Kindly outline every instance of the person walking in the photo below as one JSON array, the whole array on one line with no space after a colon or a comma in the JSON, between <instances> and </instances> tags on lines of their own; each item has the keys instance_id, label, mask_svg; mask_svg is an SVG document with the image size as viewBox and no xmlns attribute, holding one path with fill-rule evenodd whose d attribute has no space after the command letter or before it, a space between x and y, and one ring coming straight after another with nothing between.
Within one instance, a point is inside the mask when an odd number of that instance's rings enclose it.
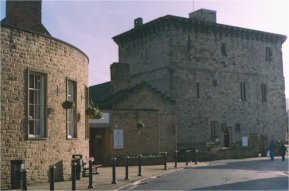
<instances>
[{"instance_id":1,"label":"person walking","mask_svg":"<svg viewBox=\"0 0 289 191\"><path fill-rule=\"evenodd\" d=\"M270 153L271 161L274 161L275 153L276 145L273 139L272 139L269 145L268 149Z\"/></svg>"},{"instance_id":2,"label":"person walking","mask_svg":"<svg viewBox=\"0 0 289 191\"><path fill-rule=\"evenodd\" d=\"M282 143L279 149L282 157L282 160L284 163L285 159L285 155L287 151L287 149L283 143Z\"/></svg>"}]
</instances>

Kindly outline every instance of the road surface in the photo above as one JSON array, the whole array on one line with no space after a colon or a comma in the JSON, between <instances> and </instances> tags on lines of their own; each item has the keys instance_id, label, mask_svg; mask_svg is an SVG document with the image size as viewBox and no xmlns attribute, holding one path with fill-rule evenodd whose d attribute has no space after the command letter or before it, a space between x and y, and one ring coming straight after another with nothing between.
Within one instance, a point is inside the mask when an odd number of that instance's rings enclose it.
<instances>
[{"instance_id":1,"label":"road surface","mask_svg":"<svg viewBox=\"0 0 289 191\"><path fill-rule=\"evenodd\" d=\"M127 189L136 190L288 190L288 159L284 162L282 162L280 157L276 157L275 161L271 161L267 158L256 158L232 160L223 160L210 162L210 164L206 166L185 168L182 170L162 176L161 177L148 179Z\"/></svg>"}]
</instances>

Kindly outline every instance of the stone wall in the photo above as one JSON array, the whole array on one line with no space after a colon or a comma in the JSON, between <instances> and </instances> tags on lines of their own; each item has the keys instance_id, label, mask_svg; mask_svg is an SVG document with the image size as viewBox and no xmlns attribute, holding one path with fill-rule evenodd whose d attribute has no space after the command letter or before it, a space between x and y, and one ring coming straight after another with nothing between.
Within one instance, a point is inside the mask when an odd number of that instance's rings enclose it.
<instances>
[{"instance_id":1,"label":"stone wall","mask_svg":"<svg viewBox=\"0 0 289 191\"><path fill-rule=\"evenodd\" d=\"M108 145L111 145L111 156L136 155L141 153L146 155L153 154L157 154L164 151L169 152L174 152L176 145L176 128L174 107L171 101L163 98L161 94L155 92L151 87L144 85L131 92L129 96L122 100L114 104L114 110L109 110L110 116L111 134L111 143ZM123 129L124 135L124 149L113 149L113 129L118 128ZM145 125L145 127L139 131L136 127L137 121L142 121Z\"/></svg>"},{"instance_id":2,"label":"stone wall","mask_svg":"<svg viewBox=\"0 0 289 191\"><path fill-rule=\"evenodd\" d=\"M57 164L56 177L67 180L70 178L71 170L71 159L73 154L82 154L88 157L88 139L86 139L86 129L85 106L86 102L85 91L88 84L88 59L85 54L76 48L59 40L53 38L2 26L1 29L1 188L6 188L10 186L11 172L11 160L25 160L25 168L29 169L28 183L47 182L49 175L48 170L50 165ZM47 74L47 112L47 137L40 139L32 139L28 138L27 102L28 96L27 74L28 70L36 71ZM77 138L73 139L67 139L66 116L66 111L62 108L61 103L66 100L66 78L76 81L77 85L77 110L79 118L77 122Z\"/></svg>"},{"instance_id":3,"label":"stone wall","mask_svg":"<svg viewBox=\"0 0 289 191\"><path fill-rule=\"evenodd\" d=\"M267 134L270 139L285 140L286 122L284 84L281 47L281 42L272 42L221 35L217 35L213 33L200 33L181 31L176 31L172 33L171 38L173 42L171 46L174 51L172 56L170 62L176 69L173 74L173 91L177 101L177 115L179 131L179 135L178 140L182 140L184 144L188 144L194 140L195 144L203 142L202 146L209 140L211 132L210 125L211 121L218 121L219 125L226 124L229 129L230 139L230 143L240 142L243 135L249 137L252 133ZM240 101L240 82L246 82L246 101ZM261 96L261 83L267 84L267 101L263 102ZM266 60L265 47L270 47L273 55L270 61ZM224 134L220 127L218 133L222 146L224 143ZM226 46L226 55L222 55L221 48L223 44ZM196 84L198 82L200 87L199 91L200 97L197 99L197 92ZM235 128L238 123L240 126L240 131Z\"/></svg>"},{"instance_id":4,"label":"stone wall","mask_svg":"<svg viewBox=\"0 0 289 191\"><path fill-rule=\"evenodd\" d=\"M119 62L125 63L129 64L130 68L130 82L132 86L141 82L146 81L154 87L161 91L165 94L169 96L170 94L170 88L169 84L170 78L170 70L167 68L169 64L169 56L168 36L162 34L163 29L158 29L161 30L159 33L153 33L153 34L138 38L135 40L119 45Z\"/></svg>"}]
</instances>

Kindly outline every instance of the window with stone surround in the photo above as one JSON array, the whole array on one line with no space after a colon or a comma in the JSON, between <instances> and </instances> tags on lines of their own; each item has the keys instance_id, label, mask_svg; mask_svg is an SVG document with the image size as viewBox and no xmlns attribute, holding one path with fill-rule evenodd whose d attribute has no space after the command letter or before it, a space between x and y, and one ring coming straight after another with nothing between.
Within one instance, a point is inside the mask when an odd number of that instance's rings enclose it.
<instances>
[{"instance_id":1,"label":"window with stone surround","mask_svg":"<svg viewBox=\"0 0 289 191\"><path fill-rule=\"evenodd\" d=\"M247 100L246 97L246 83L245 82L241 82L240 85L240 100L242 101L246 101Z\"/></svg>"},{"instance_id":2,"label":"window with stone surround","mask_svg":"<svg viewBox=\"0 0 289 191\"><path fill-rule=\"evenodd\" d=\"M69 139L73 138L77 138L77 107L76 91L77 85L75 81L68 79L67 80L67 100L72 101L75 103L75 107L71 109L68 109L66 110L67 114L67 138Z\"/></svg>"},{"instance_id":3,"label":"window with stone surround","mask_svg":"<svg viewBox=\"0 0 289 191\"><path fill-rule=\"evenodd\" d=\"M262 102L267 102L267 88L266 84L262 83L261 86L261 94Z\"/></svg>"},{"instance_id":4,"label":"window with stone surround","mask_svg":"<svg viewBox=\"0 0 289 191\"><path fill-rule=\"evenodd\" d=\"M45 118L46 112L45 114L46 108L46 100L47 94L46 96L47 89L46 91L47 81L47 74L34 71L30 70L28 70L28 102L28 138L45 138L46 136L46 116Z\"/></svg>"},{"instance_id":5,"label":"window with stone surround","mask_svg":"<svg viewBox=\"0 0 289 191\"><path fill-rule=\"evenodd\" d=\"M271 61L272 59L272 51L270 47L266 47L265 49L266 61Z\"/></svg>"},{"instance_id":6,"label":"window with stone surround","mask_svg":"<svg viewBox=\"0 0 289 191\"><path fill-rule=\"evenodd\" d=\"M211 138L217 138L218 136L218 130L219 126L218 121L211 121Z\"/></svg>"}]
</instances>

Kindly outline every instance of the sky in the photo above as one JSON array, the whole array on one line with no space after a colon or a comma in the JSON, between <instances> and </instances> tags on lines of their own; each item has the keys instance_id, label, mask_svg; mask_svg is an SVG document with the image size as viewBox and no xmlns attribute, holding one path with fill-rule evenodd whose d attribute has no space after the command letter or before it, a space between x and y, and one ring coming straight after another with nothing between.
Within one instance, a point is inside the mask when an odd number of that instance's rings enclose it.
<instances>
[{"instance_id":1,"label":"sky","mask_svg":"<svg viewBox=\"0 0 289 191\"><path fill-rule=\"evenodd\" d=\"M217 11L217 23L257 30L285 35L289 38L289 4L289 0L189 0L166 0L137 1L119 0L102 1L96 0L69 0L43 0L42 7L42 23L53 37L63 40L75 46L84 52L89 58L89 85L94 85L110 81L110 65L114 62L118 62L118 46L111 38L133 28L135 18L142 17L144 23L166 15L173 15L188 18L189 13L202 8L209 9ZM289 39L282 46L283 56L283 61L286 90L286 97L289 97ZM6 16L5 7L6 5L5 0L1 0L1 20Z\"/></svg>"}]
</instances>

